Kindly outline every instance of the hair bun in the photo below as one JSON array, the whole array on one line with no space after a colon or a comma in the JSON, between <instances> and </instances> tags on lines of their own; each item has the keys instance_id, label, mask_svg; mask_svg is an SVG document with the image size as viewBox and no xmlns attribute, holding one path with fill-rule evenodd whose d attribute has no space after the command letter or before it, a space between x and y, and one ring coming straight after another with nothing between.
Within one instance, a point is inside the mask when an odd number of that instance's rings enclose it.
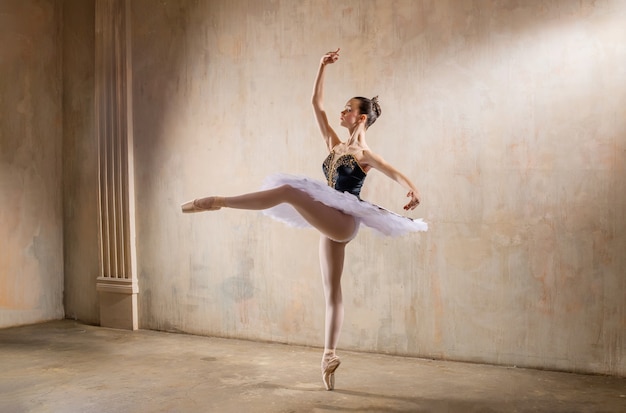
<instances>
[{"instance_id":1,"label":"hair bun","mask_svg":"<svg viewBox=\"0 0 626 413\"><path fill-rule=\"evenodd\" d=\"M370 99L371 103L372 103L372 107L377 116L380 116L381 112L381 108L379 102L378 95Z\"/></svg>"}]
</instances>

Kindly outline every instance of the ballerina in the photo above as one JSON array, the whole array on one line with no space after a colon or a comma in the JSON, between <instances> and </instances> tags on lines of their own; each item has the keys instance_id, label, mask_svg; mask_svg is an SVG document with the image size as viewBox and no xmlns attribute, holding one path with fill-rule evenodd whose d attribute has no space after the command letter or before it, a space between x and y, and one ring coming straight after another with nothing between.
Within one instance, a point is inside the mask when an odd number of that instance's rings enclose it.
<instances>
[{"instance_id":1,"label":"ballerina","mask_svg":"<svg viewBox=\"0 0 626 413\"><path fill-rule=\"evenodd\" d=\"M365 140L366 131L382 113L377 97L370 99L356 96L348 101L340 116L341 125L349 131L349 138L343 142L329 124L323 104L323 88L325 67L339 60L339 49L327 53L321 58L314 84L312 103L318 126L329 152L323 163L323 171L327 182L322 182L304 177L284 174L275 174L266 178L261 191L230 197L211 196L187 202L182 205L182 212L187 213L218 210L223 207L252 210L263 210L265 214L293 226L316 228L320 233L319 254L326 306L324 350L321 363L322 379L327 390L334 390L335 373L341 362L336 350L344 317L341 282L346 246L357 234L361 223L385 235L396 236L411 232L427 230L427 224L420 219L410 219L360 199L360 191L368 172L372 169L377 169L408 190L409 202L404 206L404 210L414 210L420 203L420 194L414 183L370 149Z\"/></svg>"}]
</instances>

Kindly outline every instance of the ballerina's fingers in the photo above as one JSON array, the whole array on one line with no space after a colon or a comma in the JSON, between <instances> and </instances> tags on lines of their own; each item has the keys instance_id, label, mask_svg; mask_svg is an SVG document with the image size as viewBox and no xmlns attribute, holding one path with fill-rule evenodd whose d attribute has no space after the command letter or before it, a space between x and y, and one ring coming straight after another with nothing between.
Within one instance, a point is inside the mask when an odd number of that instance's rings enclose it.
<instances>
[{"instance_id":1,"label":"ballerina's fingers","mask_svg":"<svg viewBox=\"0 0 626 413\"><path fill-rule=\"evenodd\" d=\"M420 201L418 197L413 191L410 191L407 195L407 197L411 197L412 198L410 202L406 205L404 207L405 210L411 210L415 209L420 202Z\"/></svg>"},{"instance_id":2,"label":"ballerina's fingers","mask_svg":"<svg viewBox=\"0 0 626 413\"><path fill-rule=\"evenodd\" d=\"M324 62L327 63L332 63L336 62L339 58L339 49L340 51L339 47L336 51L331 51L327 53L326 54L324 57Z\"/></svg>"}]
</instances>

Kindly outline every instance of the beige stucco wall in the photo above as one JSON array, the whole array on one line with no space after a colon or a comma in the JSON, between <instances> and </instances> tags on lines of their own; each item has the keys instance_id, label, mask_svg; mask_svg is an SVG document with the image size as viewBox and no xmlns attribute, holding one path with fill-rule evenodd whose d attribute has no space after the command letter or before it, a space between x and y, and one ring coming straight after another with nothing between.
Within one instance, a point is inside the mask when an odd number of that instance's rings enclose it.
<instances>
[{"instance_id":1,"label":"beige stucco wall","mask_svg":"<svg viewBox=\"0 0 626 413\"><path fill-rule=\"evenodd\" d=\"M379 238L366 229L349 245L343 285L347 313L340 348L513 365L619 374L626 374L626 185L625 181L626 109L626 3L619 1L583 2L483 1L174 1L159 3L132 1L140 324L144 328L313 345L322 345L324 307L317 265L317 234L312 230L292 230L255 212L229 210L188 216L180 213L179 203L201 195L229 195L257 189L267 173L286 172L321 178L321 163L326 154L308 102L320 54L341 46L342 60L327 70L326 105L333 126L338 127L338 115L346 100L355 95L380 95L384 114L368 134L370 146L419 184L424 202L411 216L427 218L431 231L398 239ZM374 171L367 179L364 198L400 212L406 191Z\"/></svg>"},{"instance_id":2,"label":"beige stucco wall","mask_svg":"<svg viewBox=\"0 0 626 413\"><path fill-rule=\"evenodd\" d=\"M62 171L61 151L62 144L60 3L56 1L27 1L0 1L0 121L0 327L63 318Z\"/></svg>"},{"instance_id":3,"label":"beige stucco wall","mask_svg":"<svg viewBox=\"0 0 626 413\"><path fill-rule=\"evenodd\" d=\"M95 12L94 1L76 0L63 0L63 122L64 128L63 143L64 259L65 278L64 303L66 317L94 324L99 324L99 303L96 288L96 279L99 275L98 171L97 143L95 129L94 101L95 39Z\"/></svg>"}]
</instances>

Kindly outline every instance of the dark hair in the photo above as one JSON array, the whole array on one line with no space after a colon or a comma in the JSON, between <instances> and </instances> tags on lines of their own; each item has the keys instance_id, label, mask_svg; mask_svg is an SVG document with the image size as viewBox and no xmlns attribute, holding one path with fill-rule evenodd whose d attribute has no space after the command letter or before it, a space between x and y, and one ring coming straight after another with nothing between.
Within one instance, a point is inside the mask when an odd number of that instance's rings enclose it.
<instances>
[{"instance_id":1,"label":"dark hair","mask_svg":"<svg viewBox=\"0 0 626 413\"><path fill-rule=\"evenodd\" d=\"M381 108L378 102L378 95L370 99L363 97L356 97L352 98L359 101L359 105L358 109L360 114L366 114L367 118L365 127L368 128L372 125L381 114L382 113Z\"/></svg>"}]
</instances>

